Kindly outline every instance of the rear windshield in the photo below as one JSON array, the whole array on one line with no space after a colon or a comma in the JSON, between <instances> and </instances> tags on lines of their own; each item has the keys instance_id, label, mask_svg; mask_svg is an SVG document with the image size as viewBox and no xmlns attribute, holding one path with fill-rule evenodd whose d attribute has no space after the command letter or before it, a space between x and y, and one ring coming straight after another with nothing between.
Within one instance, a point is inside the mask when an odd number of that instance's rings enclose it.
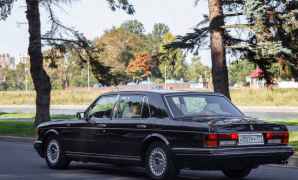
<instances>
[{"instance_id":1,"label":"rear windshield","mask_svg":"<svg viewBox=\"0 0 298 180\"><path fill-rule=\"evenodd\" d=\"M179 95L167 96L166 98L172 112L175 118L181 117L204 116L242 116L242 113L232 104L226 98L221 96L203 95L196 94L192 94L190 95Z\"/></svg>"}]
</instances>

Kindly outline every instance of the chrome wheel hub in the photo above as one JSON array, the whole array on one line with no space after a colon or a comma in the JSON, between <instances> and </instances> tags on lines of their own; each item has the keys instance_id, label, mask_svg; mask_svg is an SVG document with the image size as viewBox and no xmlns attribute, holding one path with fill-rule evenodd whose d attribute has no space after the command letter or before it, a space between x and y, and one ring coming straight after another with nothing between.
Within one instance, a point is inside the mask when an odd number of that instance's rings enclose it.
<instances>
[{"instance_id":1,"label":"chrome wheel hub","mask_svg":"<svg viewBox=\"0 0 298 180\"><path fill-rule=\"evenodd\" d=\"M156 176L161 176L165 173L167 166L167 158L165 153L163 149L159 148L154 148L150 154L149 159L149 166L152 173Z\"/></svg>"},{"instance_id":2,"label":"chrome wheel hub","mask_svg":"<svg viewBox=\"0 0 298 180\"><path fill-rule=\"evenodd\" d=\"M47 150L47 157L50 163L53 164L57 163L59 158L60 150L59 145L57 141L58 140L51 140L48 145Z\"/></svg>"}]
</instances>

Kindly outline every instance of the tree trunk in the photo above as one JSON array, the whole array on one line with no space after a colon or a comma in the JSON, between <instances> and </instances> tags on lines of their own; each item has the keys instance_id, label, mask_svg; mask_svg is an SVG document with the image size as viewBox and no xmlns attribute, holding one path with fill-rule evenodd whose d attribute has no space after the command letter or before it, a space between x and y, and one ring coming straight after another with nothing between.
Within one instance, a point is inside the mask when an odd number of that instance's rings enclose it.
<instances>
[{"instance_id":1,"label":"tree trunk","mask_svg":"<svg viewBox=\"0 0 298 180\"><path fill-rule=\"evenodd\" d=\"M221 0L209 0L209 17L211 33L211 43L212 73L212 77L213 81L214 91L222 94L229 98L230 98L229 86L228 73L226 62L226 54L224 44L224 30L221 26L225 25L224 24L224 20L223 13L222 4Z\"/></svg>"},{"instance_id":2,"label":"tree trunk","mask_svg":"<svg viewBox=\"0 0 298 180\"><path fill-rule=\"evenodd\" d=\"M26 13L28 22L29 30L29 46L28 51L30 58L30 71L34 86L36 93L36 110L35 125L45 122L50 120L50 115L49 111L50 105L50 100L51 86L50 79L43 67L43 58L41 46L41 25L40 21L39 2L41 0L26 0L27 9Z\"/></svg>"},{"instance_id":3,"label":"tree trunk","mask_svg":"<svg viewBox=\"0 0 298 180\"><path fill-rule=\"evenodd\" d=\"M298 69L294 67L291 66L291 68L290 66L293 77L296 83L297 81L298 83Z\"/></svg>"}]
</instances>

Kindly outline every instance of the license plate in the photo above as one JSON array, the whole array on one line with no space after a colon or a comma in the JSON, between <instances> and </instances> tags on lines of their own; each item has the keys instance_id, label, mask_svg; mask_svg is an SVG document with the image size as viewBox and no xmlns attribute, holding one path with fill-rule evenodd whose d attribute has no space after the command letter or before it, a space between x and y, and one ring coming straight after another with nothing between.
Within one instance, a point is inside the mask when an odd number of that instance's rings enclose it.
<instances>
[{"instance_id":1,"label":"license plate","mask_svg":"<svg viewBox=\"0 0 298 180\"><path fill-rule=\"evenodd\" d=\"M264 145L264 139L262 134L239 134L239 144L240 146L247 145Z\"/></svg>"}]
</instances>

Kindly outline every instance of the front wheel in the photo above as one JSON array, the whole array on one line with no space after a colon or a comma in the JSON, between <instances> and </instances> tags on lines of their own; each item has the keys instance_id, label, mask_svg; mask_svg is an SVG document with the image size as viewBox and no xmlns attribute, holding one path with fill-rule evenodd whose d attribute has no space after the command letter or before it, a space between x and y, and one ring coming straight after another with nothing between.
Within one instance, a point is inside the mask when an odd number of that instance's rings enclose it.
<instances>
[{"instance_id":1,"label":"front wheel","mask_svg":"<svg viewBox=\"0 0 298 180\"><path fill-rule=\"evenodd\" d=\"M48 139L47 142L45 150L46 160L48 167L50 167L52 169L63 169L67 168L70 162L65 156L62 149L61 145L57 137L52 137Z\"/></svg>"},{"instance_id":2,"label":"front wheel","mask_svg":"<svg viewBox=\"0 0 298 180\"><path fill-rule=\"evenodd\" d=\"M250 173L252 169L250 168L245 168L241 169L226 169L222 170L225 175L230 178L239 179L247 177Z\"/></svg>"},{"instance_id":3,"label":"front wheel","mask_svg":"<svg viewBox=\"0 0 298 180\"><path fill-rule=\"evenodd\" d=\"M157 142L150 145L146 152L145 162L145 166L147 173L152 179L157 180L171 179L177 176L178 172L177 168L176 168L169 149L166 145L162 143Z\"/></svg>"}]
</instances>

